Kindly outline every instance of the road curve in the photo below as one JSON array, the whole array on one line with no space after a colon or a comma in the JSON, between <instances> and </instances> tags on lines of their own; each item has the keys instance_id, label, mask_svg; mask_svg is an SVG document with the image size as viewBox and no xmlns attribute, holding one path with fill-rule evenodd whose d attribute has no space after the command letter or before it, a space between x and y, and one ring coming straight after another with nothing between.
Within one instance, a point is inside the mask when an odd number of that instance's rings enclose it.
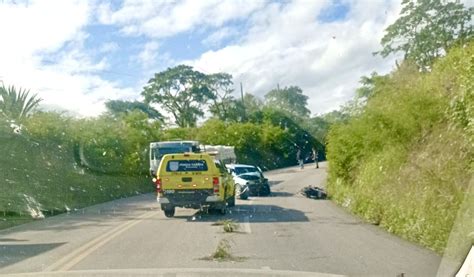
<instances>
[{"instance_id":1,"label":"road curve","mask_svg":"<svg viewBox=\"0 0 474 277\"><path fill-rule=\"evenodd\" d=\"M92 270L116 272L122 270L126 272L166 269L206 269L243 271L262 270L266 272L300 271L344 275L396 275L404 273L408 276L435 276L441 259L433 252L389 234L377 227L363 222L329 201L308 199L299 194L300 189L309 185L324 186L326 178L326 164L322 162L320 170L308 166L303 170L294 167L266 173L272 184L272 197L252 197L245 201L237 200L237 206L229 210L227 215L210 214L189 209L177 209L175 218L169 219L164 217L152 194L142 195L101 204L71 213L56 216L0 231L0 274L29 272L56 273L74 273ZM222 240L228 241L233 259L219 262L208 258ZM227 233L214 223L223 219L231 219L239 223L239 232Z\"/></svg>"}]
</instances>

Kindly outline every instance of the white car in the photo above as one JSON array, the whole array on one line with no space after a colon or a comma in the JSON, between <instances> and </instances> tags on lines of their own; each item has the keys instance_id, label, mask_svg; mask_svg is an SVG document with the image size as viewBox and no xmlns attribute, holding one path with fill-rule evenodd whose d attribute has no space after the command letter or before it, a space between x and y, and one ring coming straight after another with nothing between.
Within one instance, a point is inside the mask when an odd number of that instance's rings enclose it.
<instances>
[{"instance_id":1,"label":"white car","mask_svg":"<svg viewBox=\"0 0 474 277\"><path fill-rule=\"evenodd\" d=\"M239 196L240 199L247 199L249 195L269 196L271 192L267 177L265 178L260 168L252 165L238 164L229 164L225 166L229 169L229 170L233 177L236 185L236 196Z\"/></svg>"}]
</instances>

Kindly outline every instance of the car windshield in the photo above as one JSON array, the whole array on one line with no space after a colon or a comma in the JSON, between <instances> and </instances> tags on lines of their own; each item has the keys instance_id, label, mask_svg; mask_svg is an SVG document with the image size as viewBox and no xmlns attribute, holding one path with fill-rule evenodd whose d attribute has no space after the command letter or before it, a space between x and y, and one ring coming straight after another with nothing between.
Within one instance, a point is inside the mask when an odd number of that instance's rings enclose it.
<instances>
[{"instance_id":1,"label":"car windshield","mask_svg":"<svg viewBox=\"0 0 474 277\"><path fill-rule=\"evenodd\" d=\"M159 160L166 154L179 153L190 152L190 147L186 146L180 146L178 147L173 147L153 148L152 151L152 155L153 159L158 160Z\"/></svg>"},{"instance_id":2,"label":"car windshield","mask_svg":"<svg viewBox=\"0 0 474 277\"><path fill-rule=\"evenodd\" d=\"M131 276L465 276L472 273L474 226L474 0L21 0L0 0L0 275Z\"/></svg>"},{"instance_id":3,"label":"car windshield","mask_svg":"<svg viewBox=\"0 0 474 277\"><path fill-rule=\"evenodd\" d=\"M253 167L235 167L234 170L237 175L239 175L247 173L254 173L259 172L257 168Z\"/></svg>"}]
</instances>

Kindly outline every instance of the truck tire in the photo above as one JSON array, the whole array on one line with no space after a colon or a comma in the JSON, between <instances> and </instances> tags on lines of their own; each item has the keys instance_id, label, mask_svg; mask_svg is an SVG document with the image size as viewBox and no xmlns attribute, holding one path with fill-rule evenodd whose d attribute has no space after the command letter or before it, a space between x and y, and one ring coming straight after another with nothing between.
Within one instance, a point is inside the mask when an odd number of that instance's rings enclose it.
<instances>
[{"instance_id":1,"label":"truck tire","mask_svg":"<svg viewBox=\"0 0 474 277\"><path fill-rule=\"evenodd\" d=\"M235 205L235 192L227 201L228 206L230 207L234 207Z\"/></svg>"},{"instance_id":2,"label":"truck tire","mask_svg":"<svg viewBox=\"0 0 474 277\"><path fill-rule=\"evenodd\" d=\"M167 218L170 218L174 216L175 212L175 208L173 206L172 208L168 208L164 210L164 213Z\"/></svg>"},{"instance_id":3,"label":"truck tire","mask_svg":"<svg viewBox=\"0 0 474 277\"><path fill-rule=\"evenodd\" d=\"M218 209L218 210L221 215L225 215L227 212L227 207L225 203Z\"/></svg>"}]
</instances>

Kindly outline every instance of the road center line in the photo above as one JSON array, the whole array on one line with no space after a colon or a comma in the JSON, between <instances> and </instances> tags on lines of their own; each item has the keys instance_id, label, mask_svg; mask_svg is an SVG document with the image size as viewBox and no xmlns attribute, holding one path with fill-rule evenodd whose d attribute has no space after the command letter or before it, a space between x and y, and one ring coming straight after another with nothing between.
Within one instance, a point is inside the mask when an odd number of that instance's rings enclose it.
<instances>
[{"instance_id":1,"label":"road center line","mask_svg":"<svg viewBox=\"0 0 474 277\"><path fill-rule=\"evenodd\" d=\"M139 223L145 219L157 214L156 211L150 211L137 217L136 219L128 221L106 232L85 244L69 254L65 256L43 270L44 272L57 271L66 271L70 269L81 261L93 252L129 229Z\"/></svg>"}]
</instances>

